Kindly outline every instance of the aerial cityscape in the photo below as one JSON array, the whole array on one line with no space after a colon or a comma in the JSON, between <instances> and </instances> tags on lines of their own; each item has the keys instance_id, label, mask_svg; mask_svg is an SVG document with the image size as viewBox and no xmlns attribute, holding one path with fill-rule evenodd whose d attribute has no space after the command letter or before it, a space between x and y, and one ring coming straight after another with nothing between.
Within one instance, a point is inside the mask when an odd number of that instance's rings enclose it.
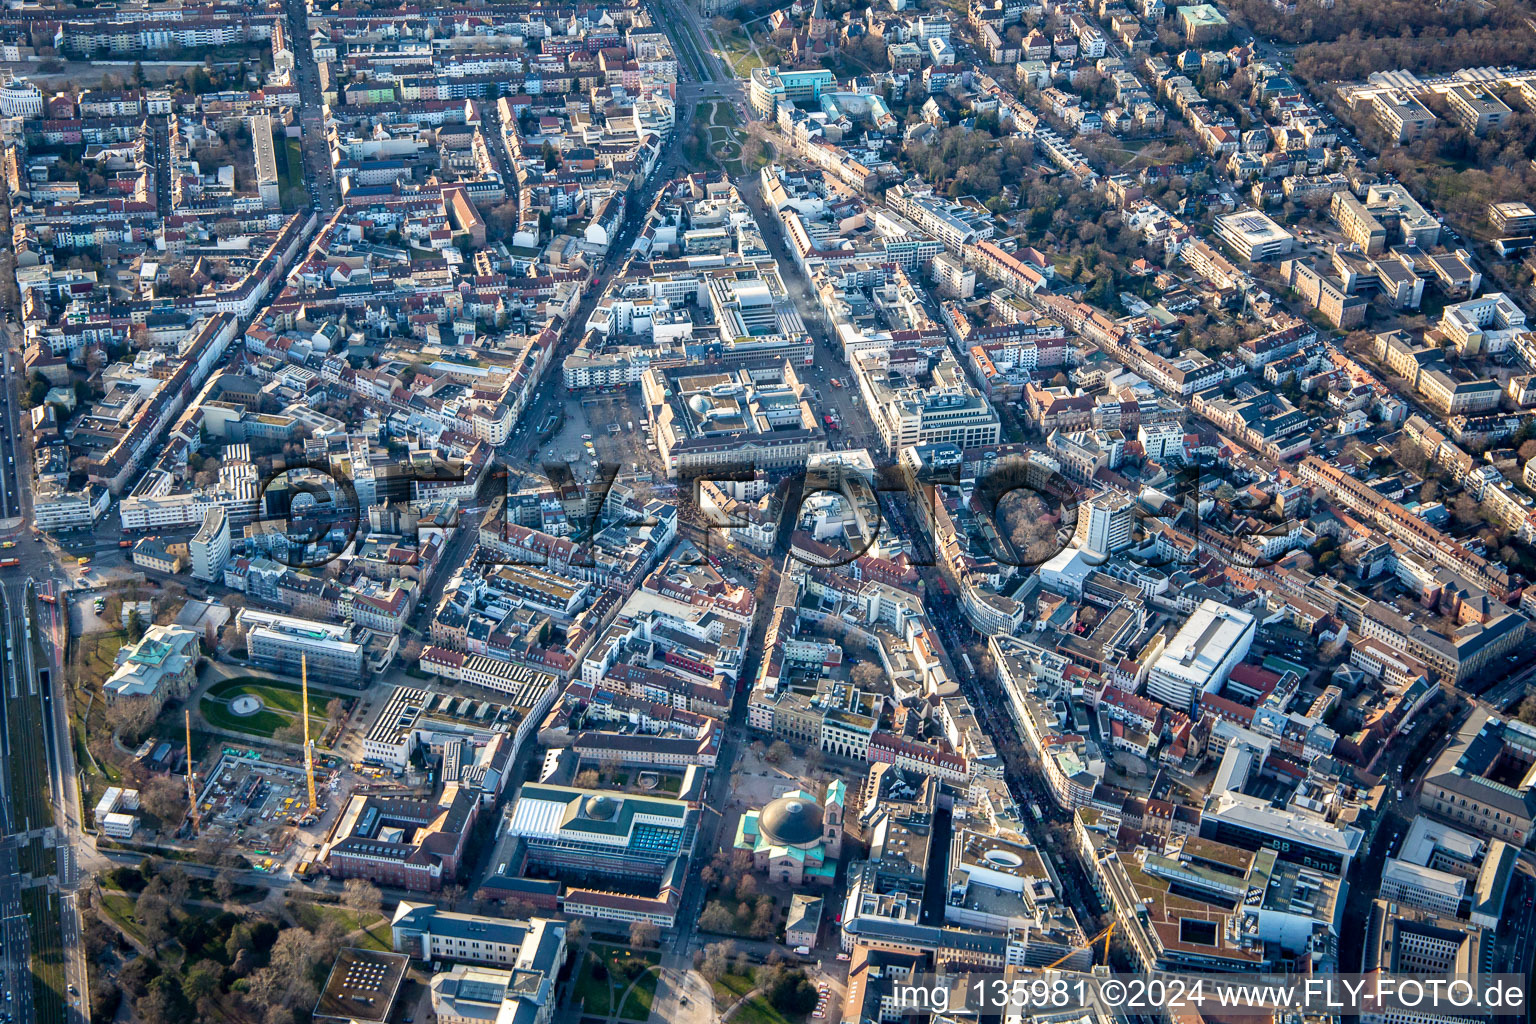
<instances>
[{"instance_id":1,"label":"aerial cityscape","mask_svg":"<svg viewBox=\"0 0 1536 1024\"><path fill-rule=\"evenodd\" d=\"M1427 1024L1525 1018L1536 935L1536 325L1536 0L592 0L588 1L11 0L0 13L0 156L9 246L0 250L0 637L0 1024L1014 1024Z\"/></svg>"}]
</instances>

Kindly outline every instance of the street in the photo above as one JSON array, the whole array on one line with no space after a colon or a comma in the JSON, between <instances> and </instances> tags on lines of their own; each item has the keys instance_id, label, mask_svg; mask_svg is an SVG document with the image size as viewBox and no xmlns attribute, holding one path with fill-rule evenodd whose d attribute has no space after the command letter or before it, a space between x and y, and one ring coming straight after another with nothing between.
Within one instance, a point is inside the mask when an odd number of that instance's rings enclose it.
<instances>
[{"instance_id":1,"label":"street","mask_svg":"<svg viewBox=\"0 0 1536 1024\"><path fill-rule=\"evenodd\" d=\"M5 387L0 389L0 419L3 423L5 439L5 462L0 467L0 520L19 521L24 515L22 479L30 480L30 467L23 465L19 470L15 462L19 456L24 458L25 448L20 444L15 399L8 382L21 380L21 372L17 365L18 355L7 346L3 354Z\"/></svg>"},{"instance_id":2,"label":"street","mask_svg":"<svg viewBox=\"0 0 1536 1024\"><path fill-rule=\"evenodd\" d=\"M310 38L306 0L286 0L290 45L294 53L301 101L301 144L306 182L310 203L325 220L334 213L340 198L335 181L326 134L324 106Z\"/></svg>"}]
</instances>

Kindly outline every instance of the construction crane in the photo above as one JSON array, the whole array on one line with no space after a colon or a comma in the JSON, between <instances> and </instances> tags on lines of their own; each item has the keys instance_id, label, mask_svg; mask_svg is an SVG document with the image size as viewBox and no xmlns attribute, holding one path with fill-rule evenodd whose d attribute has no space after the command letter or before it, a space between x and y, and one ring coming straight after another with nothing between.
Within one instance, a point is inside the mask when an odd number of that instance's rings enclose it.
<instances>
[{"instance_id":1,"label":"construction crane","mask_svg":"<svg viewBox=\"0 0 1536 1024\"><path fill-rule=\"evenodd\" d=\"M184 718L187 747L187 787L189 804L191 812L194 835L200 834L200 819L193 758L190 728L190 709L184 711Z\"/></svg>"},{"instance_id":2,"label":"construction crane","mask_svg":"<svg viewBox=\"0 0 1536 1024\"><path fill-rule=\"evenodd\" d=\"M1086 946L1090 951L1102 936L1104 940L1104 963L1109 963L1110 942L1115 928L1115 923L1111 922L1106 928L1089 940ZM1042 969L1047 970L1053 969L1076 954L1077 950L1073 950Z\"/></svg>"},{"instance_id":3,"label":"construction crane","mask_svg":"<svg viewBox=\"0 0 1536 1024\"><path fill-rule=\"evenodd\" d=\"M303 722L305 769L307 784L308 804L306 812L301 818L301 824L311 823L318 818L319 809L317 800L313 766L313 748L310 733L308 692L307 687L307 656L301 655L301 717Z\"/></svg>"}]
</instances>

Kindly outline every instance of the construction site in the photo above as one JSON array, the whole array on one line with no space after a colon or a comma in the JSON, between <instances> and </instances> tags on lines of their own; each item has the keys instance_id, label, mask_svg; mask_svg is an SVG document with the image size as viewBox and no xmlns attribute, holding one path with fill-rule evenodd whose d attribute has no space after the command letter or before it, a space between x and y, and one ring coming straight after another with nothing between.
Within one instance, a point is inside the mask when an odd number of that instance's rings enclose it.
<instances>
[{"instance_id":1,"label":"construction site","mask_svg":"<svg viewBox=\"0 0 1536 1024\"><path fill-rule=\"evenodd\" d=\"M303 767L269 760L251 753L224 752L209 772L198 796L198 834L266 853L279 861L295 838L300 822L308 815L306 771ZM334 772L319 784L327 796L335 782Z\"/></svg>"},{"instance_id":2,"label":"construction site","mask_svg":"<svg viewBox=\"0 0 1536 1024\"><path fill-rule=\"evenodd\" d=\"M303 764L292 764L280 755L248 749L224 748L211 770L188 774L188 789L197 796L191 802L191 828L196 835L251 850L257 869L276 870L282 866L296 846L302 853L316 838L301 831L318 826L342 780L336 757L324 757L318 769L308 719L304 718ZM301 667L304 702L308 703L307 664Z\"/></svg>"}]
</instances>

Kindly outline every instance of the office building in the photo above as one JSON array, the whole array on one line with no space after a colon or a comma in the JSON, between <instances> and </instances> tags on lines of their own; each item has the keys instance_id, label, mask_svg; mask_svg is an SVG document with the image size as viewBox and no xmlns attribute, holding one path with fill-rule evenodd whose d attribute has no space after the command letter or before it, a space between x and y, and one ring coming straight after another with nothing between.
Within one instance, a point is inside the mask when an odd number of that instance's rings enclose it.
<instances>
[{"instance_id":1,"label":"office building","mask_svg":"<svg viewBox=\"0 0 1536 1024\"><path fill-rule=\"evenodd\" d=\"M701 373L648 369L642 380L642 393L653 423L653 437L670 479L728 469L776 470L803 466L808 455L826 451L826 436L808 402L808 387L800 382L788 361L778 382L757 379L747 369L731 373ZM775 316L772 306L752 306L767 317Z\"/></svg>"},{"instance_id":2,"label":"office building","mask_svg":"<svg viewBox=\"0 0 1536 1024\"><path fill-rule=\"evenodd\" d=\"M1212 42L1221 38L1227 34L1229 27L1227 20L1216 7L1209 4L1177 6L1176 13L1180 24L1184 32L1186 41L1191 47Z\"/></svg>"},{"instance_id":3,"label":"office building","mask_svg":"<svg viewBox=\"0 0 1536 1024\"><path fill-rule=\"evenodd\" d=\"M1278 851L1282 860L1303 865L1341 878L1346 876L1353 859L1359 852L1364 832L1355 826L1340 827L1319 817L1286 808L1278 808L1265 798L1230 790L1208 796L1200 817L1200 836L1247 849L1269 848Z\"/></svg>"},{"instance_id":4,"label":"office building","mask_svg":"<svg viewBox=\"0 0 1536 1024\"><path fill-rule=\"evenodd\" d=\"M1182 626L1155 663L1147 678L1146 691L1149 696L1181 712L1189 713L1201 694L1217 692L1237 664L1246 656L1256 632L1256 620L1252 615L1207 598Z\"/></svg>"},{"instance_id":5,"label":"office building","mask_svg":"<svg viewBox=\"0 0 1536 1024\"><path fill-rule=\"evenodd\" d=\"M889 353L878 352L865 354L859 363L857 377L887 451L893 454L909 446L950 443L966 448L999 443L1000 419L985 395L969 383L962 368L946 347L929 366L912 375L889 366Z\"/></svg>"},{"instance_id":6,"label":"office building","mask_svg":"<svg viewBox=\"0 0 1536 1024\"><path fill-rule=\"evenodd\" d=\"M1532 820L1536 818L1536 728L1517 720L1500 718L1478 707L1424 777L1419 800L1421 809L1451 822L1457 829L1504 841L1522 848L1530 843Z\"/></svg>"},{"instance_id":7,"label":"office building","mask_svg":"<svg viewBox=\"0 0 1536 1024\"><path fill-rule=\"evenodd\" d=\"M1536 232L1536 211L1526 202L1512 201L1513 202L1491 203L1488 210L1488 218L1492 227L1498 232L1508 235L1528 235Z\"/></svg>"},{"instance_id":8,"label":"office building","mask_svg":"<svg viewBox=\"0 0 1536 1024\"><path fill-rule=\"evenodd\" d=\"M356 628L349 623L332 623L245 608L236 615L236 630L245 640L251 664L296 676L300 674L301 660L305 660L313 678L357 684L366 674L365 645L356 638Z\"/></svg>"},{"instance_id":9,"label":"office building","mask_svg":"<svg viewBox=\"0 0 1536 1024\"><path fill-rule=\"evenodd\" d=\"M0 83L0 115L9 118L30 119L42 117L44 108L44 97L38 86L21 77L15 76L7 72L4 81Z\"/></svg>"},{"instance_id":10,"label":"office building","mask_svg":"<svg viewBox=\"0 0 1536 1024\"><path fill-rule=\"evenodd\" d=\"M553 785L524 784L506 818L505 834L520 838L529 861L545 869L618 878L659 879L674 859L690 855L697 830L697 809L690 803L665 796L628 794Z\"/></svg>"},{"instance_id":11,"label":"office building","mask_svg":"<svg viewBox=\"0 0 1536 1024\"><path fill-rule=\"evenodd\" d=\"M1463 129L1476 136L1481 136L1490 131L1500 128L1513 113L1510 107L1492 93L1478 86L1469 84L1458 84L1445 91L1445 97L1454 116Z\"/></svg>"},{"instance_id":12,"label":"office building","mask_svg":"<svg viewBox=\"0 0 1536 1024\"><path fill-rule=\"evenodd\" d=\"M408 970L410 960L402 954L351 947L340 950L312 1014L313 1024L384 1024L390 1019Z\"/></svg>"},{"instance_id":13,"label":"office building","mask_svg":"<svg viewBox=\"0 0 1536 1024\"><path fill-rule=\"evenodd\" d=\"M1384 90L1374 94L1372 99L1373 111L1377 123L1398 143L1416 140L1424 137L1437 117L1417 98L1396 90Z\"/></svg>"},{"instance_id":14,"label":"office building","mask_svg":"<svg viewBox=\"0 0 1536 1024\"><path fill-rule=\"evenodd\" d=\"M1284 255L1290 252L1294 243L1294 236L1264 214L1253 210L1244 210L1217 218L1216 225L1219 236L1239 255L1252 263Z\"/></svg>"},{"instance_id":15,"label":"office building","mask_svg":"<svg viewBox=\"0 0 1536 1024\"><path fill-rule=\"evenodd\" d=\"M524 921L495 916L451 912L431 903L402 900L395 909L391 924L393 949L429 963L441 960L517 968L541 959L541 952L550 949L549 943L557 940L563 944L565 925L563 921L537 917Z\"/></svg>"},{"instance_id":16,"label":"office building","mask_svg":"<svg viewBox=\"0 0 1536 1024\"><path fill-rule=\"evenodd\" d=\"M457 965L447 972L433 975L430 985L433 1014L438 1024L543 1024L553 1019L556 1008L555 985L560 963L558 959L540 960L539 966L506 970Z\"/></svg>"},{"instance_id":17,"label":"office building","mask_svg":"<svg viewBox=\"0 0 1536 1024\"><path fill-rule=\"evenodd\" d=\"M820 68L801 70L785 70L778 67L758 67L752 69L749 86L749 100L755 112L764 119L771 120L776 118L779 104L816 101L823 90L836 85L836 76L831 70Z\"/></svg>"},{"instance_id":18,"label":"office building","mask_svg":"<svg viewBox=\"0 0 1536 1024\"><path fill-rule=\"evenodd\" d=\"M1402 185L1388 183L1370 185L1363 200L1345 189L1334 193L1330 206L1330 212L1346 238L1361 248L1367 256L1380 256L1389 244L1404 243L1427 249L1438 243L1441 229L1440 222L1414 199Z\"/></svg>"},{"instance_id":19,"label":"office building","mask_svg":"<svg viewBox=\"0 0 1536 1024\"><path fill-rule=\"evenodd\" d=\"M322 849L320 861L332 878L364 878L376 883L423 892L435 891L457 879L466 844L482 805L476 793L451 781L436 800L403 796L363 794L353 795L348 801L329 840Z\"/></svg>"},{"instance_id":20,"label":"office building","mask_svg":"<svg viewBox=\"0 0 1536 1024\"><path fill-rule=\"evenodd\" d=\"M508 768L554 699L554 677L522 671L537 678L505 704L412 687L395 687L364 738L363 757L366 762L404 770L418 754L441 765L443 782L456 782L480 793L485 800L494 800L507 781Z\"/></svg>"}]
</instances>

